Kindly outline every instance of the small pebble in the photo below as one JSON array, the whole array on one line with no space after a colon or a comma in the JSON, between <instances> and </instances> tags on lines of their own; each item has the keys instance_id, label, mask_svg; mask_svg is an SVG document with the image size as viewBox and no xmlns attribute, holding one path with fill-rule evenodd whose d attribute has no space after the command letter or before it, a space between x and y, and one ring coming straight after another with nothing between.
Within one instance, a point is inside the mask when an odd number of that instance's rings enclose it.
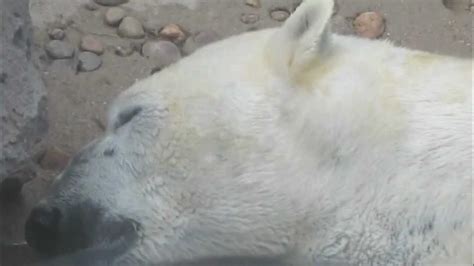
<instances>
[{"instance_id":1,"label":"small pebble","mask_svg":"<svg viewBox=\"0 0 474 266\"><path fill-rule=\"evenodd\" d=\"M443 0L442 2L445 7L453 11L459 12L462 11L468 11L472 10L472 5L474 5L474 4L472 1L464 0Z\"/></svg>"},{"instance_id":2,"label":"small pebble","mask_svg":"<svg viewBox=\"0 0 474 266\"><path fill-rule=\"evenodd\" d=\"M78 56L78 69L79 71L88 72L93 71L97 69L101 66L102 62L101 58L96 54L91 52L81 52Z\"/></svg>"},{"instance_id":3,"label":"small pebble","mask_svg":"<svg viewBox=\"0 0 474 266\"><path fill-rule=\"evenodd\" d=\"M65 37L65 31L59 28L54 28L49 31L48 34L50 38L50 39L55 40L63 40Z\"/></svg>"},{"instance_id":4,"label":"small pebble","mask_svg":"<svg viewBox=\"0 0 474 266\"><path fill-rule=\"evenodd\" d=\"M99 55L103 53L104 51L104 47L101 41L100 41L93 36L91 35L85 35L87 36L83 36L80 43L80 49L84 51L87 51L95 53Z\"/></svg>"},{"instance_id":5,"label":"small pebble","mask_svg":"<svg viewBox=\"0 0 474 266\"><path fill-rule=\"evenodd\" d=\"M216 32L212 31L202 31L188 38L187 39L183 47L183 52L186 54L190 54L196 50L208 44L216 41L220 39L218 34Z\"/></svg>"},{"instance_id":6,"label":"small pebble","mask_svg":"<svg viewBox=\"0 0 474 266\"><path fill-rule=\"evenodd\" d=\"M94 0L96 3L101 5L108 6L115 6L123 4L129 1L127 0Z\"/></svg>"},{"instance_id":7,"label":"small pebble","mask_svg":"<svg viewBox=\"0 0 474 266\"><path fill-rule=\"evenodd\" d=\"M260 0L246 0L245 4L252 7L256 8L260 8L261 7L261 3Z\"/></svg>"},{"instance_id":8,"label":"small pebble","mask_svg":"<svg viewBox=\"0 0 474 266\"><path fill-rule=\"evenodd\" d=\"M178 61L181 57L180 51L177 46L173 43L169 41L149 41L144 44L142 48L142 52L143 56L155 62L155 66L161 69L169 65Z\"/></svg>"},{"instance_id":9,"label":"small pebble","mask_svg":"<svg viewBox=\"0 0 474 266\"><path fill-rule=\"evenodd\" d=\"M90 11L94 11L98 9L99 9L99 7L96 3L91 0L89 1L88 2L84 4L84 8Z\"/></svg>"},{"instance_id":10,"label":"small pebble","mask_svg":"<svg viewBox=\"0 0 474 266\"><path fill-rule=\"evenodd\" d=\"M65 168L68 164L70 159L70 156L66 153L58 148L54 146L52 146L47 149L44 154L40 159L39 164L43 169L52 170L61 170Z\"/></svg>"},{"instance_id":11,"label":"small pebble","mask_svg":"<svg viewBox=\"0 0 474 266\"><path fill-rule=\"evenodd\" d=\"M256 23L259 19L259 15L258 14L250 13L243 13L245 14L241 14L240 20L245 24L252 24Z\"/></svg>"},{"instance_id":12,"label":"small pebble","mask_svg":"<svg viewBox=\"0 0 474 266\"><path fill-rule=\"evenodd\" d=\"M273 10L270 12L270 15L272 19L280 22L284 21L290 16L290 12L287 10L282 8L278 8Z\"/></svg>"},{"instance_id":13,"label":"small pebble","mask_svg":"<svg viewBox=\"0 0 474 266\"><path fill-rule=\"evenodd\" d=\"M356 34L362 37L371 39L375 39L379 37L384 33L385 29L385 22L383 17L380 13L376 12L365 12L356 17L353 23L354 31L355 29Z\"/></svg>"},{"instance_id":14,"label":"small pebble","mask_svg":"<svg viewBox=\"0 0 474 266\"><path fill-rule=\"evenodd\" d=\"M106 12L104 16L105 21L107 25L114 26L118 26L122 20L126 15L126 13L122 8L116 7L110 7Z\"/></svg>"},{"instance_id":15,"label":"small pebble","mask_svg":"<svg viewBox=\"0 0 474 266\"><path fill-rule=\"evenodd\" d=\"M181 43L186 39L186 35L180 26L176 24L169 24L165 26L164 26L159 33L159 36L169 40L175 43Z\"/></svg>"},{"instance_id":16,"label":"small pebble","mask_svg":"<svg viewBox=\"0 0 474 266\"><path fill-rule=\"evenodd\" d=\"M46 53L53 59L61 59L70 58L74 55L74 50L73 46L66 42L58 40L53 40L46 44L45 49Z\"/></svg>"},{"instance_id":17,"label":"small pebble","mask_svg":"<svg viewBox=\"0 0 474 266\"><path fill-rule=\"evenodd\" d=\"M131 55L132 53L133 55L134 49L132 47L128 46L116 46L115 49L115 54L122 57L126 57Z\"/></svg>"},{"instance_id":18,"label":"small pebble","mask_svg":"<svg viewBox=\"0 0 474 266\"><path fill-rule=\"evenodd\" d=\"M132 38L143 38L145 35L142 24L135 18L128 16L124 18L123 19L120 24L118 29L118 33L121 37Z\"/></svg>"}]
</instances>

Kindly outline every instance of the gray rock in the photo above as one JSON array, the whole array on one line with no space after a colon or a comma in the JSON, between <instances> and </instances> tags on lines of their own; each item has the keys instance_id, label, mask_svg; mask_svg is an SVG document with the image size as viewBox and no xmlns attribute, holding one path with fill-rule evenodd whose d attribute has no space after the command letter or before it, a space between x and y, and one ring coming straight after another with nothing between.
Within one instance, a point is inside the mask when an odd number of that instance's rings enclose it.
<instances>
[{"instance_id":1,"label":"gray rock","mask_svg":"<svg viewBox=\"0 0 474 266\"><path fill-rule=\"evenodd\" d=\"M53 59L61 59L70 58L74 55L74 50L73 46L66 42L58 40L51 40L45 47L45 49L48 55Z\"/></svg>"},{"instance_id":2,"label":"gray rock","mask_svg":"<svg viewBox=\"0 0 474 266\"><path fill-rule=\"evenodd\" d=\"M194 35L189 37L186 41L183 47L183 52L186 54L190 54L196 50L206 45L216 41L220 39L219 35L216 32L212 31L201 31Z\"/></svg>"},{"instance_id":3,"label":"gray rock","mask_svg":"<svg viewBox=\"0 0 474 266\"><path fill-rule=\"evenodd\" d=\"M164 68L169 65L176 62L181 59L181 55L179 50L177 46L173 43L169 41L149 41L144 44L142 48L142 52L143 56L153 61L155 67L160 69Z\"/></svg>"},{"instance_id":4,"label":"gray rock","mask_svg":"<svg viewBox=\"0 0 474 266\"><path fill-rule=\"evenodd\" d=\"M250 13L243 13L240 18L241 22L245 24L252 24L256 23L259 19L259 15L258 14Z\"/></svg>"},{"instance_id":5,"label":"gray rock","mask_svg":"<svg viewBox=\"0 0 474 266\"><path fill-rule=\"evenodd\" d=\"M472 1L466 0L443 0L442 3L444 6L446 8L456 12L470 11L474 10L471 8L474 6L474 2L471 0Z\"/></svg>"},{"instance_id":6,"label":"gray rock","mask_svg":"<svg viewBox=\"0 0 474 266\"><path fill-rule=\"evenodd\" d=\"M129 1L127 0L94 0L96 3L101 5L108 6L115 6L123 4Z\"/></svg>"},{"instance_id":7,"label":"gray rock","mask_svg":"<svg viewBox=\"0 0 474 266\"><path fill-rule=\"evenodd\" d=\"M56 28L49 30L48 34L50 38L50 39L55 40L63 40L65 37L65 31L59 28Z\"/></svg>"},{"instance_id":8,"label":"gray rock","mask_svg":"<svg viewBox=\"0 0 474 266\"><path fill-rule=\"evenodd\" d=\"M81 50L86 51L92 52L100 55L101 54L104 52L104 47L101 41L91 35L86 35L81 38L80 47Z\"/></svg>"},{"instance_id":9,"label":"gray rock","mask_svg":"<svg viewBox=\"0 0 474 266\"><path fill-rule=\"evenodd\" d=\"M123 19L120 24L118 29L118 33L121 37L130 38L134 38L138 39L139 38L143 38L145 35L145 33L142 25L137 19L133 17L128 16L124 18Z\"/></svg>"},{"instance_id":10,"label":"gray rock","mask_svg":"<svg viewBox=\"0 0 474 266\"><path fill-rule=\"evenodd\" d=\"M36 52L32 44L32 28L29 13L28 0L2 0L1 4L2 16L2 27L0 27L0 132L0 191L4 190L1 184L10 183L12 177L28 163L34 161L35 156L41 153L44 148L44 138L47 132L46 92L40 76L32 61ZM2 182L10 177L7 183Z\"/></svg>"},{"instance_id":11,"label":"gray rock","mask_svg":"<svg viewBox=\"0 0 474 266\"><path fill-rule=\"evenodd\" d=\"M290 16L290 12L287 10L283 8L276 8L270 12L270 15L273 20L280 21L280 22L284 21Z\"/></svg>"},{"instance_id":12,"label":"gray rock","mask_svg":"<svg viewBox=\"0 0 474 266\"><path fill-rule=\"evenodd\" d=\"M81 52L78 56L78 70L84 72L88 72L93 71L99 68L102 64L102 60L97 54L90 52Z\"/></svg>"},{"instance_id":13,"label":"gray rock","mask_svg":"<svg viewBox=\"0 0 474 266\"><path fill-rule=\"evenodd\" d=\"M173 23L164 26L159 33L159 36L163 38L171 41L177 44L180 44L185 41L187 37L185 32L184 31L179 25Z\"/></svg>"},{"instance_id":14,"label":"gray rock","mask_svg":"<svg viewBox=\"0 0 474 266\"><path fill-rule=\"evenodd\" d=\"M358 15L353 22L353 26L355 31L358 36L371 39L375 39L379 37L384 33L385 29L385 20L381 13L377 12L365 12Z\"/></svg>"},{"instance_id":15,"label":"gray rock","mask_svg":"<svg viewBox=\"0 0 474 266\"><path fill-rule=\"evenodd\" d=\"M104 16L105 23L111 26L115 26L119 25L122 20L126 15L126 13L122 8L116 7L110 7L106 12Z\"/></svg>"}]
</instances>

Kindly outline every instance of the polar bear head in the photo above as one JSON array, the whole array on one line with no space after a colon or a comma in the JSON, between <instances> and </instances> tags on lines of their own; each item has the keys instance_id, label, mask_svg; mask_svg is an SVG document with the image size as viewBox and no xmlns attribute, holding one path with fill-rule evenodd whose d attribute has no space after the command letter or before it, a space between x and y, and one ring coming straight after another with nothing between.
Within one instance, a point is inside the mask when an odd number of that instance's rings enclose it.
<instances>
[{"instance_id":1,"label":"polar bear head","mask_svg":"<svg viewBox=\"0 0 474 266\"><path fill-rule=\"evenodd\" d=\"M26 238L29 244L40 251L55 254L68 254L57 258L57 265L109 265L140 265L193 262L204 260L235 260L239 266L243 258L261 265L267 262L272 264L297 246L298 224L306 215L306 206L292 190L295 182L291 180L300 170L292 163L300 160L290 144L290 134L281 129L281 121L292 115L280 106L292 92L300 73L309 66L321 61L331 42L331 36L327 23L332 14L333 0L306 0L280 28L248 33L230 38L203 48L192 55L152 76L137 83L119 96L111 108L106 133L76 154L65 171L56 178L47 197L34 208L26 224Z\"/></svg>"}]
</instances>

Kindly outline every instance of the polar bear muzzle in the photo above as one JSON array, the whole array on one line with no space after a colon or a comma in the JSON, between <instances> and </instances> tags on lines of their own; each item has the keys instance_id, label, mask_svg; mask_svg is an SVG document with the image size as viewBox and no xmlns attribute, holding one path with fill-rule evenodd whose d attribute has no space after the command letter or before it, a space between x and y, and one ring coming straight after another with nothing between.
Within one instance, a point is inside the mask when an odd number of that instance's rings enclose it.
<instances>
[{"instance_id":1,"label":"polar bear muzzle","mask_svg":"<svg viewBox=\"0 0 474 266\"><path fill-rule=\"evenodd\" d=\"M30 246L41 253L48 255L68 255L60 257L61 262L57 265L70 265L70 261L74 261L72 265L89 265L88 261L93 262L100 260L107 262L122 253L136 241L139 223L133 219L125 217L124 213L117 209L119 195L126 193L134 179L129 172L124 170L120 160L119 148L106 141L98 140L88 145L75 156L63 173L59 175L52 185L47 197L38 204L31 212L25 225L25 238Z\"/></svg>"}]
</instances>

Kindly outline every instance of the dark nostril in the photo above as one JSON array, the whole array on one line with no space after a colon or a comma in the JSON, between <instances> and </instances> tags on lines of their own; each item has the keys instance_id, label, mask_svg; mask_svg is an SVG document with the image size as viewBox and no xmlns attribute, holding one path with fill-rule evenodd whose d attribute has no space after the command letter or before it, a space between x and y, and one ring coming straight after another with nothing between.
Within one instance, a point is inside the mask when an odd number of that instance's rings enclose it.
<instances>
[{"instance_id":1,"label":"dark nostril","mask_svg":"<svg viewBox=\"0 0 474 266\"><path fill-rule=\"evenodd\" d=\"M29 245L34 248L41 252L49 253L54 251L57 240L59 223L61 216L59 209L51 207L45 206L34 207L25 225L25 238Z\"/></svg>"}]
</instances>

